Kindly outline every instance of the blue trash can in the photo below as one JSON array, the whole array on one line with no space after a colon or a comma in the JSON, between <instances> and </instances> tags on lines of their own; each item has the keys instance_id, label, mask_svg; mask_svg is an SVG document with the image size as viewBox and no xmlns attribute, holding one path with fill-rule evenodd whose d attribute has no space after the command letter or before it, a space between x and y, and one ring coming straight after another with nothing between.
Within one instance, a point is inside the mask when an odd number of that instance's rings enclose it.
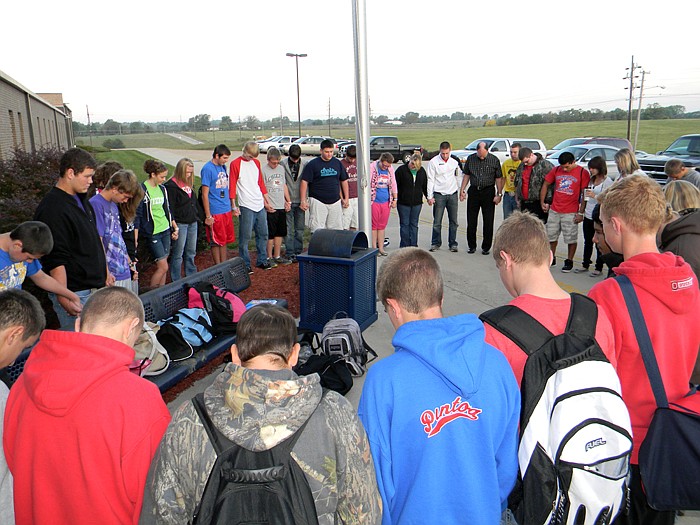
<instances>
[{"instance_id":1,"label":"blue trash can","mask_svg":"<svg viewBox=\"0 0 700 525\"><path fill-rule=\"evenodd\" d=\"M377 249L368 247L367 236L362 231L321 229L315 231L310 240L308 253L298 256L300 276L300 328L321 332L325 324L338 312L342 311L357 321L363 331L378 318L376 306L376 293Z\"/></svg>"}]
</instances>

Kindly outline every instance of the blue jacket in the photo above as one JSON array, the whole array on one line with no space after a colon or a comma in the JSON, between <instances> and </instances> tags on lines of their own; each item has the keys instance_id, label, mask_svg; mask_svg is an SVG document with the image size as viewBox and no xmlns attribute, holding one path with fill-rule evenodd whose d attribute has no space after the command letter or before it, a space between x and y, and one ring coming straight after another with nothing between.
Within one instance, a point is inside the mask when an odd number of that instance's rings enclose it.
<instances>
[{"instance_id":1,"label":"blue jacket","mask_svg":"<svg viewBox=\"0 0 700 525\"><path fill-rule=\"evenodd\" d=\"M520 409L520 393L512 371L503 354L484 342L484 327L474 314L465 314L454 317L406 323L398 329L393 339L395 354L373 365L366 378L359 407L359 415L367 431L383 504L383 524L431 524L462 523L490 525L498 524L517 475L518 422Z\"/></svg>"}]
</instances>

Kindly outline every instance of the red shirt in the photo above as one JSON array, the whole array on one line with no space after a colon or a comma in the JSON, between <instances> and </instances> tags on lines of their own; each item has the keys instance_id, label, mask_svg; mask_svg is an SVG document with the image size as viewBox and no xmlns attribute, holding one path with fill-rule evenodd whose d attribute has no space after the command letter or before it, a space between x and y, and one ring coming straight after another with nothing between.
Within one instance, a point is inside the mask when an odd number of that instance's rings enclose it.
<instances>
[{"instance_id":1,"label":"red shirt","mask_svg":"<svg viewBox=\"0 0 700 525\"><path fill-rule=\"evenodd\" d=\"M356 163L350 163L345 159L341 159L341 162L346 171L348 175L348 191L349 193L348 198L358 198L357 179L357 167Z\"/></svg>"},{"instance_id":2,"label":"red shirt","mask_svg":"<svg viewBox=\"0 0 700 525\"><path fill-rule=\"evenodd\" d=\"M571 305L570 299L547 299L526 294L513 299L509 304L519 308L533 317L553 334L560 334L564 332L567 323ZM524 368L527 356L523 350L504 335L490 325L485 324L485 341L499 350L504 354L512 368L519 386L522 380ZM615 368L617 362L615 357L613 331L610 321L603 310L599 307L595 338L599 345L610 362Z\"/></svg>"},{"instance_id":3,"label":"red shirt","mask_svg":"<svg viewBox=\"0 0 700 525\"><path fill-rule=\"evenodd\" d=\"M528 199L529 191L529 184L532 171L533 167L531 166L525 166L522 173L522 191L523 199L526 200Z\"/></svg>"},{"instance_id":4,"label":"red shirt","mask_svg":"<svg viewBox=\"0 0 700 525\"><path fill-rule=\"evenodd\" d=\"M645 320L668 399L674 401L685 395L689 389L689 379L694 367L700 344L700 324L697 319L700 308L700 293L695 275L690 267L682 258L668 253L645 253L634 256L623 262L614 271L620 275L627 275L633 283ZM628 407L632 425L634 446L631 460L631 464L638 464L639 447L646 436L656 406L629 314L617 282L613 279L607 279L593 286L588 295L598 303L600 311L605 311L612 324L618 375L621 383L623 399Z\"/></svg>"},{"instance_id":5,"label":"red shirt","mask_svg":"<svg viewBox=\"0 0 700 525\"><path fill-rule=\"evenodd\" d=\"M564 170L562 166L557 166L546 175L545 181L550 184L554 184L554 188L553 201L550 208L557 213L565 214L578 212L582 190L588 186L590 179L590 173L585 169L578 166L568 172Z\"/></svg>"}]
</instances>

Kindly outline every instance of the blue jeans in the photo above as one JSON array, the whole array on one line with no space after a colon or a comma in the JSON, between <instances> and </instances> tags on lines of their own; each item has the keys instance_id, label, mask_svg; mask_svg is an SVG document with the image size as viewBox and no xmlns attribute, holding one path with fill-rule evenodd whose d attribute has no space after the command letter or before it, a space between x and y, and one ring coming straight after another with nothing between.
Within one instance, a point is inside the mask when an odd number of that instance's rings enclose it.
<instances>
[{"instance_id":1,"label":"blue jeans","mask_svg":"<svg viewBox=\"0 0 700 525\"><path fill-rule=\"evenodd\" d=\"M305 212L301 209L299 204L292 204L290 211L286 212L287 231L287 235L285 239L286 255L288 256L301 254L303 250L303 237L305 229Z\"/></svg>"},{"instance_id":2,"label":"blue jeans","mask_svg":"<svg viewBox=\"0 0 700 525\"><path fill-rule=\"evenodd\" d=\"M449 225L448 236L448 243L449 247L457 247L458 244L456 239L458 224L458 192L456 191L450 195L446 195L438 193L434 193L433 218L433 228L431 245L440 247L442 243L441 233L442 221L445 209L447 209Z\"/></svg>"},{"instance_id":3,"label":"blue jeans","mask_svg":"<svg viewBox=\"0 0 700 525\"><path fill-rule=\"evenodd\" d=\"M512 196L505 192L503 194L503 216L504 220L508 218L517 208L516 199L514 195Z\"/></svg>"},{"instance_id":4,"label":"blue jeans","mask_svg":"<svg viewBox=\"0 0 700 525\"><path fill-rule=\"evenodd\" d=\"M399 216L400 226L400 247L408 247L410 246L417 247L418 229L418 223L422 205L411 206L398 204L397 208Z\"/></svg>"},{"instance_id":5,"label":"blue jeans","mask_svg":"<svg viewBox=\"0 0 700 525\"><path fill-rule=\"evenodd\" d=\"M178 238L174 243L171 249L172 256L170 270L171 279L173 282L180 279L184 253L185 271L185 275L188 276L195 274L197 270L195 262L198 226L196 222L190 224L178 223L179 233Z\"/></svg>"},{"instance_id":6,"label":"blue jeans","mask_svg":"<svg viewBox=\"0 0 700 525\"><path fill-rule=\"evenodd\" d=\"M267 262L267 243L268 237L267 212L264 206L258 213L244 207L240 207L239 228L239 254L244 259L246 266L251 267L248 246L253 230L255 230L257 255L257 266Z\"/></svg>"},{"instance_id":7,"label":"blue jeans","mask_svg":"<svg viewBox=\"0 0 700 525\"><path fill-rule=\"evenodd\" d=\"M60 330L71 332L75 331L75 322L78 316L70 316L60 304L56 295L52 293L47 293L50 299L59 321L60 325ZM83 306L94 290L89 289L75 292L79 297Z\"/></svg>"}]
</instances>

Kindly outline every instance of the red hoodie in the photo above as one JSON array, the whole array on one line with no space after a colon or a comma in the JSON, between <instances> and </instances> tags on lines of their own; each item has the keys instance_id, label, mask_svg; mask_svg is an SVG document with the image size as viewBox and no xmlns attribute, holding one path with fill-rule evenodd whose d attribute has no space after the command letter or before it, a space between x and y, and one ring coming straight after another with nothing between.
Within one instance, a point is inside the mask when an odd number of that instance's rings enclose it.
<instances>
[{"instance_id":1,"label":"red hoodie","mask_svg":"<svg viewBox=\"0 0 700 525\"><path fill-rule=\"evenodd\" d=\"M134 356L134 350L119 341L96 335L46 330L29 357L23 373L11 390L5 413L4 451L14 479L16 524L137 524L139 517L148 467L171 418L156 385L129 372L128 367Z\"/></svg>"},{"instance_id":2,"label":"red hoodie","mask_svg":"<svg viewBox=\"0 0 700 525\"><path fill-rule=\"evenodd\" d=\"M619 275L627 275L633 284L641 306L669 401L677 400L689 391L689 381L700 346L700 324L697 319L700 308L700 294L696 277L688 264L681 258L670 253L645 253L630 258L614 270ZM629 314L619 286L614 279L608 279L591 288L589 294L606 313L613 327L618 374L621 382L623 398L628 408L632 424L634 447L631 462L637 465L639 447L646 436L656 406Z\"/></svg>"}]
</instances>

